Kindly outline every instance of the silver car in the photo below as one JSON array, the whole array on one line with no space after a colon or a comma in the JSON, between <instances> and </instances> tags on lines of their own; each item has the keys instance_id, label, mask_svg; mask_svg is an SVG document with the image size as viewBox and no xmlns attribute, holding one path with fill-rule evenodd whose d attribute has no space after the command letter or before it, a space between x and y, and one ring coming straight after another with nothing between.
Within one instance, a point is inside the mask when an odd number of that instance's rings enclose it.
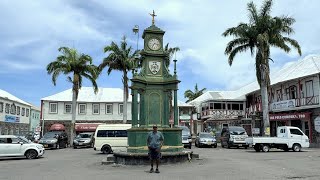
<instances>
[{"instance_id":1,"label":"silver car","mask_svg":"<svg viewBox=\"0 0 320 180\"><path fill-rule=\"evenodd\" d=\"M93 133L79 133L75 138L73 142L73 146L74 148L83 147L93 147L93 137L94 139Z\"/></svg>"},{"instance_id":2,"label":"silver car","mask_svg":"<svg viewBox=\"0 0 320 180\"><path fill-rule=\"evenodd\" d=\"M200 132L200 134L199 132L195 141L195 145L196 147L200 147L207 146L217 148L217 142L214 136L213 137L211 133L204 132Z\"/></svg>"}]
</instances>

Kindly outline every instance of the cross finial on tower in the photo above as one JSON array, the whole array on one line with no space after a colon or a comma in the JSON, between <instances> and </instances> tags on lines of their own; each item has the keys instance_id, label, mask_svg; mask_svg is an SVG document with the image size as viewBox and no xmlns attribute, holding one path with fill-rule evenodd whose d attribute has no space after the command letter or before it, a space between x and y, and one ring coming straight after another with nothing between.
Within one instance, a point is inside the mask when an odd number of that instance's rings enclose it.
<instances>
[{"instance_id":1,"label":"cross finial on tower","mask_svg":"<svg viewBox=\"0 0 320 180\"><path fill-rule=\"evenodd\" d=\"M152 25L154 25L154 21L155 23L154 18L156 16L157 16L154 11L154 9L152 14L150 13L149 13L152 17Z\"/></svg>"}]
</instances>

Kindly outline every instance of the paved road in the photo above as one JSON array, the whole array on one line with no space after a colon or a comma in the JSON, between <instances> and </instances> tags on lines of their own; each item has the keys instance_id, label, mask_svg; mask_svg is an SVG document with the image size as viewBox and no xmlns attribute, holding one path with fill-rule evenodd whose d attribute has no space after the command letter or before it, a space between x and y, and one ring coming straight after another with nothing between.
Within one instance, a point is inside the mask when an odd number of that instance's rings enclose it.
<instances>
[{"instance_id":1,"label":"paved road","mask_svg":"<svg viewBox=\"0 0 320 180\"><path fill-rule=\"evenodd\" d=\"M219 148L192 148L193 151L200 154L200 160L178 164L164 165L160 167L161 174L148 174L149 166L127 166L101 165L101 160L106 156L96 152L91 149L71 149L47 150L44 157L36 160L27 160L23 158L7 159L0 159L0 180L87 180L106 179L110 180L117 179L131 179L193 179L200 180L204 179L251 180L272 179L276 180L281 179L309 179L320 180L320 174L319 168L320 160L320 149L308 149L303 152L296 153L294 152L273 151L268 153L257 153L251 149L223 149Z\"/></svg>"}]
</instances>

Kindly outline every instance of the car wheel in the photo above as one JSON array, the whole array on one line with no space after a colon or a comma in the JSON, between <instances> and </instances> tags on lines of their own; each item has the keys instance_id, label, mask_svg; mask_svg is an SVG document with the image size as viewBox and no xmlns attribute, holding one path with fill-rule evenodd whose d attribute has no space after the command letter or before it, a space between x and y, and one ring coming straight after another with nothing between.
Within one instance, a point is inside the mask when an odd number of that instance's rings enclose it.
<instances>
[{"instance_id":1,"label":"car wheel","mask_svg":"<svg viewBox=\"0 0 320 180\"><path fill-rule=\"evenodd\" d=\"M216 144L212 147L217 148L217 144Z\"/></svg>"},{"instance_id":2,"label":"car wheel","mask_svg":"<svg viewBox=\"0 0 320 180\"><path fill-rule=\"evenodd\" d=\"M192 143L189 143L189 149L193 148L192 147Z\"/></svg>"},{"instance_id":3,"label":"car wheel","mask_svg":"<svg viewBox=\"0 0 320 180\"><path fill-rule=\"evenodd\" d=\"M261 149L262 149L263 152L269 152L270 148L269 145L265 144L263 144Z\"/></svg>"},{"instance_id":4,"label":"car wheel","mask_svg":"<svg viewBox=\"0 0 320 180\"><path fill-rule=\"evenodd\" d=\"M246 149L249 147L247 146L243 147Z\"/></svg>"},{"instance_id":5,"label":"car wheel","mask_svg":"<svg viewBox=\"0 0 320 180\"><path fill-rule=\"evenodd\" d=\"M104 145L101 150L103 154L110 154L112 151L111 147L108 145Z\"/></svg>"},{"instance_id":6,"label":"car wheel","mask_svg":"<svg viewBox=\"0 0 320 180\"><path fill-rule=\"evenodd\" d=\"M292 147L292 148L294 152L298 152L301 151L301 147L300 144L294 144Z\"/></svg>"},{"instance_id":7,"label":"car wheel","mask_svg":"<svg viewBox=\"0 0 320 180\"><path fill-rule=\"evenodd\" d=\"M257 145L255 145L254 148L256 152L260 152L260 147Z\"/></svg>"},{"instance_id":8,"label":"car wheel","mask_svg":"<svg viewBox=\"0 0 320 180\"><path fill-rule=\"evenodd\" d=\"M29 159L33 159L37 158L38 154L36 150L31 150L33 149L29 150L25 153L26 158Z\"/></svg>"}]
</instances>

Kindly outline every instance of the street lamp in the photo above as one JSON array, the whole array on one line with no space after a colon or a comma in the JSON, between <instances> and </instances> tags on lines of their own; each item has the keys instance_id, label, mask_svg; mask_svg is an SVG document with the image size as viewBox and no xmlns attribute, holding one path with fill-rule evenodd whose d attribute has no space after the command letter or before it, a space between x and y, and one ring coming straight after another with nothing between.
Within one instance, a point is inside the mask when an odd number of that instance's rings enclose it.
<instances>
[{"instance_id":1,"label":"street lamp","mask_svg":"<svg viewBox=\"0 0 320 180\"><path fill-rule=\"evenodd\" d=\"M135 34L137 34L137 46L136 50L138 50L139 34L139 26L137 25L135 25L132 30L134 33Z\"/></svg>"}]
</instances>

